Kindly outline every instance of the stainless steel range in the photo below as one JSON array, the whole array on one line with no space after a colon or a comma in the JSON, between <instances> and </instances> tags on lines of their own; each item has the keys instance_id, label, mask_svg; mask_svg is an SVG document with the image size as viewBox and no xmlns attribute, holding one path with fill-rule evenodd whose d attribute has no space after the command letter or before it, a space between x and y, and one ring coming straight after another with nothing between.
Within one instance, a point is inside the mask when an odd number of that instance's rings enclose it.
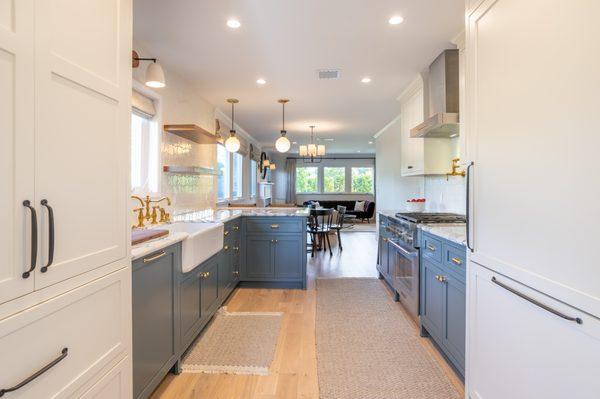
<instances>
[{"instance_id":1,"label":"stainless steel range","mask_svg":"<svg viewBox=\"0 0 600 399\"><path fill-rule=\"evenodd\" d=\"M396 213L396 216L385 216L380 219L380 233L378 269L382 275L392 286L396 292L396 300L401 302L415 319L419 316L419 260L420 256L419 249L419 224L442 223L466 223L465 216L451 213Z\"/></svg>"}]
</instances>

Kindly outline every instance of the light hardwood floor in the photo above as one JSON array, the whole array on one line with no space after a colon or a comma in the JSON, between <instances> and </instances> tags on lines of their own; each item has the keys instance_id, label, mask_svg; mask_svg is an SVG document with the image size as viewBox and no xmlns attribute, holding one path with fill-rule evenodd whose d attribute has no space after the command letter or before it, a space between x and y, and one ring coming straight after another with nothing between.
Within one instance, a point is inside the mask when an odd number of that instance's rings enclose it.
<instances>
[{"instance_id":1,"label":"light hardwood floor","mask_svg":"<svg viewBox=\"0 0 600 399\"><path fill-rule=\"evenodd\" d=\"M182 374L178 376L169 374L153 394L152 398L236 399L241 398L281 399L292 398L319 398L318 388L315 340L315 318L316 300L315 277L377 277L376 267L377 245L374 233L342 232L343 251L335 249L332 258L329 253L319 252L314 258L308 257L308 290L237 288L226 303L229 311L279 311L285 313L274 360L268 376L257 376L214 374ZM424 346L442 366L454 385L464 395L464 387L461 381L437 351L427 337L420 340ZM391 292L382 281L382 288L392 297ZM414 334L418 334L416 323ZM331 244L337 246L335 239Z\"/></svg>"}]
</instances>

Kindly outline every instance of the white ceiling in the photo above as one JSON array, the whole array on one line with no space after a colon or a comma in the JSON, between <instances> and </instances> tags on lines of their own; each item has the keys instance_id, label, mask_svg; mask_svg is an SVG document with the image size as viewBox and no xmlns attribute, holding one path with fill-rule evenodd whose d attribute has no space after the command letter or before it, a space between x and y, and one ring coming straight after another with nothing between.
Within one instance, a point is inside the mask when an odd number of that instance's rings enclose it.
<instances>
[{"instance_id":1,"label":"white ceiling","mask_svg":"<svg viewBox=\"0 0 600 399\"><path fill-rule=\"evenodd\" d=\"M272 145L281 127L281 106L276 99L284 97L291 100L286 107L286 126L290 140L303 143L309 140L309 124L316 124L316 134L322 138L335 138L334 142L326 142L329 153L374 152L374 146L367 144L372 136L399 113L396 98L421 69L425 68L441 50L452 47L449 40L462 30L464 0L158 0L134 0L134 38L148 47L161 63L196 86L205 98L229 114L225 98L236 97L241 101L236 108L236 122L260 142ZM317 80L316 69L339 67L342 71L340 80ZM239 19L242 25L237 31L227 27L226 21L233 17ZM394 27L386 22L392 15L402 15L404 22ZM268 84L260 86L255 83L259 77L265 78ZM363 76L371 76L371 84L360 83Z\"/></svg>"}]
</instances>

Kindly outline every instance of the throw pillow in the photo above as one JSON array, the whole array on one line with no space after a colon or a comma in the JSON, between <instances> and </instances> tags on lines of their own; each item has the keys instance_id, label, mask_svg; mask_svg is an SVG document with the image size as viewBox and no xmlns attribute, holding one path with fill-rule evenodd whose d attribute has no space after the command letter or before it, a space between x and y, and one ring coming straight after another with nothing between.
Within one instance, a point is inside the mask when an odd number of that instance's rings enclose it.
<instances>
[{"instance_id":1,"label":"throw pillow","mask_svg":"<svg viewBox=\"0 0 600 399\"><path fill-rule=\"evenodd\" d=\"M364 212L365 205L365 201L356 201L354 209L354 211L357 211Z\"/></svg>"}]
</instances>

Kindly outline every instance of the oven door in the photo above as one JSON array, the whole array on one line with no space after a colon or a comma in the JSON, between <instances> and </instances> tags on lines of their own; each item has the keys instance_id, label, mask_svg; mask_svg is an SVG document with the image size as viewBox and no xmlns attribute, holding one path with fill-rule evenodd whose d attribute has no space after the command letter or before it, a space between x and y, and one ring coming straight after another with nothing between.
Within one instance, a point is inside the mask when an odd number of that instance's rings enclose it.
<instances>
[{"instance_id":1,"label":"oven door","mask_svg":"<svg viewBox=\"0 0 600 399\"><path fill-rule=\"evenodd\" d=\"M389 240L389 252L390 272L392 275L394 286L399 295L401 302L416 320L418 315L419 295L419 254L418 250L401 242Z\"/></svg>"}]
</instances>

